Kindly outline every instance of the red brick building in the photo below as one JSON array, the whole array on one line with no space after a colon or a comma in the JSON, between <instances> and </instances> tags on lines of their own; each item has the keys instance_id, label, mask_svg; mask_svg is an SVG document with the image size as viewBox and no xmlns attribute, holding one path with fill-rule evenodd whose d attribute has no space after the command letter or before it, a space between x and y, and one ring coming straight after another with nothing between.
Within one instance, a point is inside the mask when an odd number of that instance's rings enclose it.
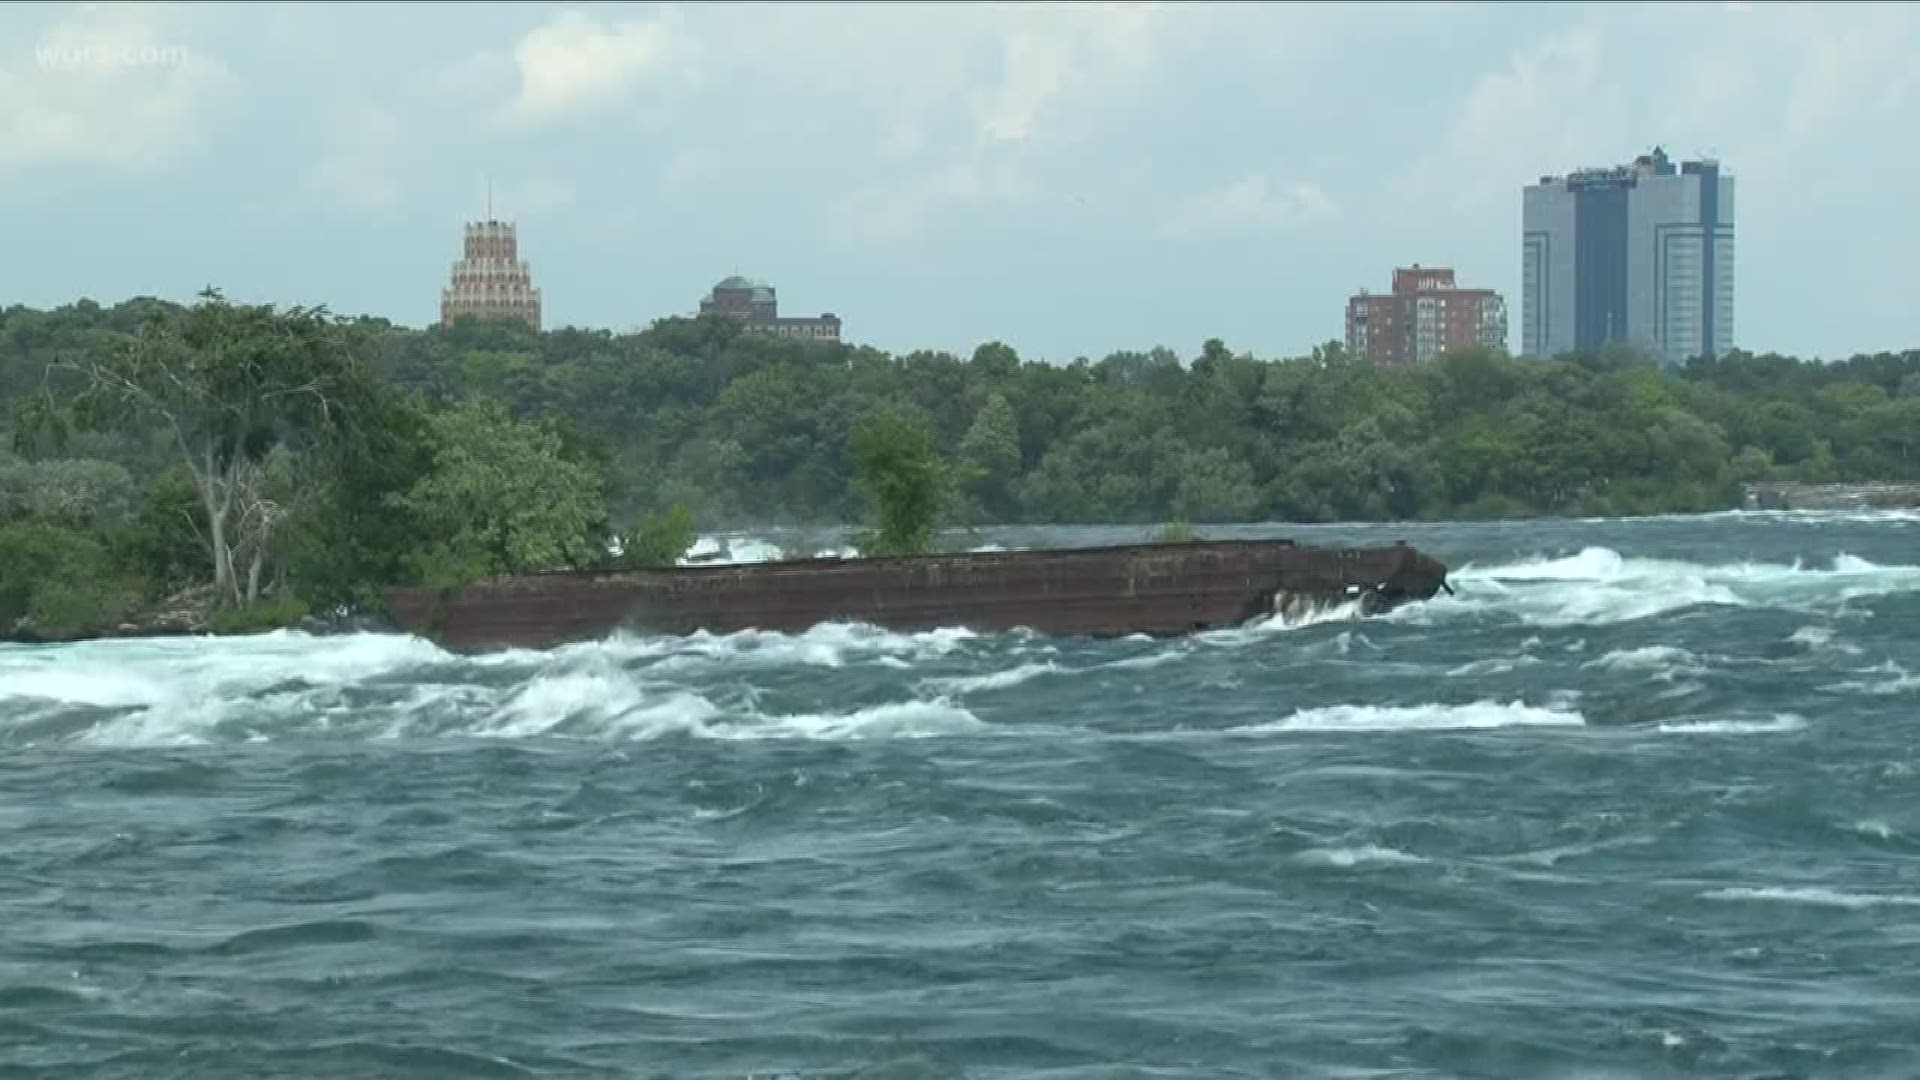
<instances>
[{"instance_id":1,"label":"red brick building","mask_svg":"<svg viewBox=\"0 0 1920 1080\"><path fill-rule=\"evenodd\" d=\"M518 259L515 224L491 220L466 224L462 258L453 264L449 287L442 291L441 321L444 325L465 314L492 319L516 319L526 322L537 332L541 324L541 293L531 285L529 264Z\"/></svg>"},{"instance_id":2,"label":"red brick building","mask_svg":"<svg viewBox=\"0 0 1920 1080\"><path fill-rule=\"evenodd\" d=\"M769 285L737 276L731 276L714 285L710 295L700 301L700 313L719 313L741 319L750 329L782 336L839 342L841 336L841 320L831 312L814 317L783 317L778 314L775 290Z\"/></svg>"},{"instance_id":3,"label":"red brick building","mask_svg":"<svg viewBox=\"0 0 1920 1080\"><path fill-rule=\"evenodd\" d=\"M1493 290L1459 288L1452 268L1415 266L1395 269L1391 294L1370 294L1364 291L1348 300L1346 332L1347 352L1380 364L1403 365L1428 362L1449 351L1480 346L1505 349L1507 337L1507 319L1505 301Z\"/></svg>"}]
</instances>

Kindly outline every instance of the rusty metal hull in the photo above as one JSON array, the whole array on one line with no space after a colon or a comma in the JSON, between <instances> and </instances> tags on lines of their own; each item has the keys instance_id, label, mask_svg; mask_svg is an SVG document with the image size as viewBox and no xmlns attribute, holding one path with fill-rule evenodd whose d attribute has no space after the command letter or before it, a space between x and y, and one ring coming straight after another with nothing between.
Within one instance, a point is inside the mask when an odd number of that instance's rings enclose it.
<instances>
[{"instance_id":1,"label":"rusty metal hull","mask_svg":"<svg viewBox=\"0 0 1920 1080\"><path fill-rule=\"evenodd\" d=\"M546 573L496 579L444 593L414 587L392 590L387 606L401 627L459 651L535 648L598 638L619 630L658 634L728 633L749 629L795 632L825 622L858 622L904 631L960 626L985 631L1021 628L1062 636L1177 635L1232 625L1298 606L1361 599L1373 610L1431 596L1445 584L1446 567L1403 544L1369 548L1309 548L1282 541L1215 541L1052 550L959 553L871 559L825 559L600 573Z\"/></svg>"}]
</instances>

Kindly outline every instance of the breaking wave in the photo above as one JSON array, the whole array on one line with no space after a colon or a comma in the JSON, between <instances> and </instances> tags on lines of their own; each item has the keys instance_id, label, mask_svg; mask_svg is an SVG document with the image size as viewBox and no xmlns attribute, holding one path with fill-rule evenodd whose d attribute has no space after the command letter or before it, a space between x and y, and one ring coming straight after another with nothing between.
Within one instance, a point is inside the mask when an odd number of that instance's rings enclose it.
<instances>
[{"instance_id":1,"label":"breaking wave","mask_svg":"<svg viewBox=\"0 0 1920 1080\"><path fill-rule=\"evenodd\" d=\"M858 558L860 549L850 544L826 545L804 543L784 544L748 534L701 535L678 561L681 566L708 564L748 564L777 561L790 558ZM968 549L978 552L1009 550L1000 544L988 543Z\"/></svg>"},{"instance_id":2,"label":"breaking wave","mask_svg":"<svg viewBox=\"0 0 1920 1080\"><path fill-rule=\"evenodd\" d=\"M1236 734L1260 734L1302 732L1409 731L1436 731L1535 726L1583 726L1586 720L1577 712L1530 706L1518 701L1507 703L1482 701L1464 705L1431 704L1403 707L1344 705L1306 709L1277 721L1231 729Z\"/></svg>"},{"instance_id":3,"label":"breaking wave","mask_svg":"<svg viewBox=\"0 0 1920 1080\"><path fill-rule=\"evenodd\" d=\"M971 712L942 698L885 701L854 708L791 708L769 706L765 689L738 677L758 669L910 668L952 656L978 636L958 628L903 635L865 626L826 624L799 635L759 632L667 638L620 635L547 651L514 650L474 657L457 657L413 636L362 634L320 637L284 632L212 641L175 638L0 650L0 745L63 742L117 746L185 745L292 738L553 737L646 739L674 735L727 739L789 738L840 739L961 734L984 726Z\"/></svg>"},{"instance_id":4,"label":"breaking wave","mask_svg":"<svg viewBox=\"0 0 1920 1080\"><path fill-rule=\"evenodd\" d=\"M1052 661L1024 664L1011 668L980 675L961 676L927 679L923 685L936 691L953 694L963 694L1008 689L1025 683L1038 676L1049 674L1070 673L1071 669L1067 669Z\"/></svg>"},{"instance_id":5,"label":"breaking wave","mask_svg":"<svg viewBox=\"0 0 1920 1080\"><path fill-rule=\"evenodd\" d=\"M1487 567L1464 566L1449 576L1457 594L1398 609L1385 617L1403 622L1426 623L1465 616L1506 617L1543 628L1612 624L1644 619L1700 606L1751 607L1816 610L1854 600L1920 591L1920 566L1885 566L1842 553L1827 567L1758 563L1702 564L1662 559L1627 557L1607 547L1589 547L1572 556Z\"/></svg>"},{"instance_id":6,"label":"breaking wave","mask_svg":"<svg viewBox=\"0 0 1920 1080\"><path fill-rule=\"evenodd\" d=\"M1428 860L1397 849L1371 844L1366 844L1355 847L1317 848L1302 852L1298 857L1301 861L1330 867L1343 868L1371 865L1407 865L1424 863Z\"/></svg>"},{"instance_id":7,"label":"breaking wave","mask_svg":"<svg viewBox=\"0 0 1920 1080\"><path fill-rule=\"evenodd\" d=\"M1730 719L1672 722L1657 724L1657 731L1670 734L1759 734L1793 732L1805 729L1807 725L1804 718L1793 714L1783 714L1767 719Z\"/></svg>"},{"instance_id":8,"label":"breaking wave","mask_svg":"<svg viewBox=\"0 0 1920 1080\"><path fill-rule=\"evenodd\" d=\"M1829 685L1826 689L1837 692L1878 696L1888 696L1920 693L1920 678L1898 664L1890 661L1859 671L1854 674L1881 676L1873 679L1852 679Z\"/></svg>"},{"instance_id":9,"label":"breaking wave","mask_svg":"<svg viewBox=\"0 0 1920 1080\"><path fill-rule=\"evenodd\" d=\"M1920 591L1920 566L1884 565L1844 554L1823 565L1739 562L1718 565L1625 556L1600 546L1569 556L1462 568L1452 576L1458 594L1402 607L1361 633L1358 606L1344 603L1168 641L1137 637L1099 643L952 628L907 634L840 622L797 633L758 631L666 637L622 633L557 648L459 656L405 635L274 633L242 638L129 640L32 647L0 645L0 747L72 743L131 746L339 738L846 739L1001 734L1032 728L1250 736L1306 732L1406 732L1582 726L1580 682L1617 674L1674 681L1674 688L1642 696L1652 715L1620 717L1620 705L1589 697L1601 725L1649 723L1661 733L1689 735L1787 733L1805 725L1800 716L1761 707L1728 715L1701 715L1698 703L1663 704L1696 693L1740 649L1608 640L1580 629L1556 641L1551 629L1624 624L1696 607L1773 609L1809 613L1769 633L1805 667L1862 652L1827 623L1837 604ZM1865 708L1920 692L1910 657L1879 655L1819 670L1807 687L1851 696ZM1468 680L1473 687L1421 704L1384 704L1388 691L1401 701L1408 681ZM701 552L742 560L779 557L771 542L705 538ZM1461 621L1524 629L1505 645L1455 632ZM1455 636L1476 643L1464 655L1434 646ZM1168 706L1135 706L1165 690Z\"/></svg>"},{"instance_id":10,"label":"breaking wave","mask_svg":"<svg viewBox=\"0 0 1920 1080\"><path fill-rule=\"evenodd\" d=\"M1670 670L1678 666L1693 666L1697 664L1697 657L1687 650L1669 646L1650 646L1635 649L1619 650L1608 653L1596 660L1589 662L1586 666L1616 670L1650 670L1661 671Z\"/></svg>"},{"instance_id":11,"label":"breaking wave","mask_svg":"<svg viewBox=\"0 0 1920 1080\"><path fill-rule=\"evenodd\" d=\"M1859 894L1817 887L1737 887L1712 890L1703 895L1712 900L1802 904L1860 910L1882 907L1920 907L1920 896L1905 894Z\"/></svg>"}]
</instances>

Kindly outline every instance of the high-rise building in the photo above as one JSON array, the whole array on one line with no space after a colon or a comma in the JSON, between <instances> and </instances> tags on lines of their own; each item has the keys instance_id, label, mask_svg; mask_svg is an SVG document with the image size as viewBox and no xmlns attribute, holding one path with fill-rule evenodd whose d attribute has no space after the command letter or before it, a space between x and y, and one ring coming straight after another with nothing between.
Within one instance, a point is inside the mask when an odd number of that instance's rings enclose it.
<instances>
[{"instance_id":1,"label":"high-rise building","mask_svg":"<svg viewBox=\"0 0 1920 1080\"><path fill-rule=\"evenodd\" d=\"M462 315L526 321L537 332L541 325L541 293L531 285L529 264L518 259L515 224L490 220L466 224L462 258L453 264L450 286L442 291L441 320L443 325Z\"/></svg>"},{"instance_id":2,"label":"high-rise building","mask_svg":"<svg viewBox=\"0 0 1920 1080\"><path fill-rule=\"evenodd\" d=\"M700 311L724 314L740 319L752 330L771 333L781 336L831 341L840 341L842 320L830 312L814 317L783 317L778 315L775 291L770 285L731 275L715 285L708 296L700 301Z\"/></svg>"},{"instance_id":3,"label":"high-rise building","mask_svg":"<svg viewBox=\"0 0 1920 1080\"><path fill-rule=\"evenodd\" d=\"M1399 365L1427 362L1451 350L1481 346L1504 349L1507 342L1507 313L1504 298L1490 289L1458 288L1452 268L1415 266L1394 269L1391 294L1373 294L1363 291L1349 299L1347 311L1347 352L1380 364Z\"/></svg>"},{"instance_id":4,"label":"high-rise building","mask_svg":"<svg viewBox=\"0 0 1920 1080\"><path fill-rule=\"evenodd\" d=\"M1715 160L1685 161L1676 167L1658 147L1627 165L1579 170L1563 176L1544 176L1523 192L1522 313L1521 352L1530 355L1552 355L1620 342L1646 349L1668 364L1681 364L1699 355L1724 355L1734 341L1734 181Z\"/></svg>"}]
</instances>

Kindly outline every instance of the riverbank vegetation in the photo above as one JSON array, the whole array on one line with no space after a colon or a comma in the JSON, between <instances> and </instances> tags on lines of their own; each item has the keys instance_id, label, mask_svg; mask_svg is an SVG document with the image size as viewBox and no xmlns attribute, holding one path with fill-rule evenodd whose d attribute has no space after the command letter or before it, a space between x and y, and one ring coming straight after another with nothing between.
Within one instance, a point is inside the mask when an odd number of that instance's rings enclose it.
<instances>
[{"instance_id":1,"label":"riverbank vegetation","mask_svg":"<svg viewBox=\"0 0 1920 1080\"><path fill-rule=\"evenodd\" d=\"M0 463L0 635L51 638L112 632L243 631L298 623L312 612L363 607L394 583L450 586L492 575L555 567L608 568L673 562L693 542L692 516L680 507L624 526L605 506L603 450L563 421L517 416L507 403L487 395L435 401L379 378L371 362L382 339L375 328L312 309L235 304L211 290L188 308L146 304L135 323L51 347L6 365L11 451Z\"/></svg>"},{"instance_id":2,"label":"riverbank vegetation","mask_svg":"<svg viewBox=\"0 0 1920 1080\"><path fill-rule=\"evenodd\" d=\"M1163 348L1066 363L1033 362L994 342L961 356L771 338L720 317L670 318L634 335L472 321L420 330L311 310L239 305L211 293L186 308L150 300L0 311L0 424L10 429L0 460L0 633L24 618L34 626L106 625L140 610L217 610L230 626L370 600L393 582L445 583L537 566L669 563L701 528L862 523L875 549L914 550L932 542L928 524L1407 519L1553 514L1624 515L1728 509L1745 481L1920 480L1920 351L1820 363L1742 353L1668 373L1624 348L1537 361L1473 349L1412 369L1377 369L1330 344L1300 358L1260 360L1209 340L1190 358Z\"/></svg>"}]
</instances>

